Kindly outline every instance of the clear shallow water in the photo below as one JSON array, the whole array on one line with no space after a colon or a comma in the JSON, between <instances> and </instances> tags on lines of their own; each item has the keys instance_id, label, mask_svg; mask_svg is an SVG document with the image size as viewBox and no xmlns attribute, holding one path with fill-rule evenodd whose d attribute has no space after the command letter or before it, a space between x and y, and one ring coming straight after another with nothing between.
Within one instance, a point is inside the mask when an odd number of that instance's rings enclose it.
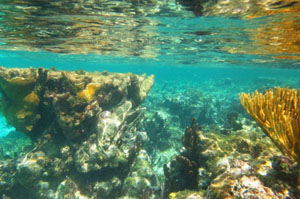
<instances>
[{"instance_id":1,"label":"clear shallow water","mask_svg":"<svg viewBox=\"0 0 300 199\"><path fill-rule=\"evenodd\" d=\"M158 92L165 90L165 95L170 96L173 92L175 97L178 92L181 92L191 89L198 89L213 97L217 98L222 94L225 96L224 105L234 98L238 104L238 94L241 92L251 92L257 89L262 89L272 88L275 86L281 86L293 88L300 88L300 70L289 66L284 61L276 63L274 68L274 64L257 63L241 64L221 62L217 63L211 62L204 62L196 64L190 64L186 65L182 64L174 64L154 60L136 57L119 57L105 56L93 54L79 55L62 54L49 52L13 51L2 50L0 53L0 59L1 65L9 68L16 67L26 68L31 67L41 67L50 68L54 67L60 70L78 70L83 69L89 71L105 71L126 73L129 72L139 74L155 75L155 82L153 87L149 94L150 98ZM15 129L7 124L2 117L1 127L2 130L1 135L3 136ZM223 83L226 79L231 81L228 87ZM150 101L146 99L146 104ZM147 107L150 109L153 107Z\"/></svg>"},{"instance_id":2,"label":"clear shallow water","mask_svg":"<svg viewBox=\"0 0 300 199\"><path fill-rule=\"evenodd\" d=\"M155 83L143 105L147 108L148 112L159 113L167 110L161 102L170 102L177 100L188 108L199 102L193 99L193 92L198 92L210 98L211 107L217 105L221 106L205 118L196 118L201 125L207 125L213 121L222 129L228 112L235 111L246 114L239 103L238 94L242 92L251 92L257 89L263 91L274 86L300 88L299 49L299 23L297 9L297 5L287 6L291 10L279 8L282 3L274 4L270 1L268 9L250 9L243 12L243 8L233 9L228 4L228 9L221 11L213 7L203 11L203 17L189 8L172 1L151 2L145 1L100 1L96 3L92 1L85 2L77 1L52 2L36 1L0 1L0 65L7 67L36 67L55 68L61 70L71 70L104 71L155 75ZM174 121L176 141L177 149L181 147L180 138L189 122L195 115L187 114L184 121ZM1 116L0 125L0 136L4 136L14 130ZM158 174L162 177L162 164L167 162L167 158L155 168ZM153 162L159 162L159 158L153 153ZM170 113L176 114L177 110L170 108Z\"/></svg>"},{"instance_id":3,"label":"clear shallow water","mask_svg":"<svg viewBox=\"0 0 300 199\"><path fill-rule=\"evenodd\" d=\"M219 81L220 79L231 78L234 83L246 85L250 82L254 82L257 77L269 78L281 83L273 86L297 87L297 85L300 81L300 70L290 68L291 65L289 65L279 62L278 65L283 67L266 67L265 64L243 64L239 65L230 63L219 63L203 62L198 64L188 65L179 64L175 65L153 60L149 60L141 58L115 57L96 55L77 55L59 54L46 52L6 51L0 51L0 57L1 65L7 67L36 67L54 68L61 70L78 70L83 69L89 71L101 71L120 72L125 73L130 72L138 74L146 73L148 75L155 74L155 85L162 81L190 82L195 85L200 84L208 80ZM259 84L264 82L256 82ZM285 66L289 67L287 70Z\"/></svg>"}]
</instances>

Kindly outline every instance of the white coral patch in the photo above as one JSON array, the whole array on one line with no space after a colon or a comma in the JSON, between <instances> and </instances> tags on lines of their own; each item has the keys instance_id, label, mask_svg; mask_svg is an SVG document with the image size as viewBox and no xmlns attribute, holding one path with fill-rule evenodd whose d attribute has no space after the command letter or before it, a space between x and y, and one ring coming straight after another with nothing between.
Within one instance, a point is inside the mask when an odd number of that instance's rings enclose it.
<instances>
[{"instance_id":1,"label":"white coral patch","mask_svg":"<svg viewBox=\"0 0 300 199\"><path fill-rule=\"evenodd\" d=\"M241 185L248 188L254 189L258 189L263 187L260 181L255 177L249 176L251 177L243 176L241 179Z\"/></svg>"}]
</instances>

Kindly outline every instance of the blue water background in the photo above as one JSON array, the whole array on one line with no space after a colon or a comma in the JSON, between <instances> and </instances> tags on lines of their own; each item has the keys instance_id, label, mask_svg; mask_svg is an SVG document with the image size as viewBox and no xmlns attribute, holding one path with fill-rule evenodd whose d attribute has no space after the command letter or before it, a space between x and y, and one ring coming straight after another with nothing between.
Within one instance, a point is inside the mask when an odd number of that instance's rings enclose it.
<instances>
[{"instance_id":1,"label":"blue water background","mask_svg":"<svg viewBox=\"0 0 300 199\"><path fill-rule=\"evenodd\" d=\"M7 67L21 67L25 68L32 67L41 67L50 68L54 67L59 70L78 70L83 69L89 71L105 71L126 73L129 72L139 74L155 75L155 83L152 90L161 89L160 85L165 83L171 87L162 87L170 93L176 92L177 85L181 85L179 89L187 89L191 87L195 88L199 87L208 82L216 82L223 79L230 78L233 83L240 86L243 92L249 92L254 91L253 82L257 83L257 88L260 88L264 82L259 82L258 77L268 78L274 80L278 80L278 84L272 86L282 86L294 88L300 87L300 69L287 69L288 65L284 62L281 68L278 67L278 62L276 69L269 65L262 63L240 65L223 62L218 63L212 62L205 62L187 65L162 62L158 60L152 59L121 57L113 57L90 54L84 55L72 55L43 52L13 51L0 51L0 65ZM5 122L5 118L0 117L0 136L4 136L15 129ZM238 97L237 89L232 90L232 95ZM220 85L219 92L225 92L224 85ZM218 88L213 89L218 91Z\"/></svg>"},{"instance_id":2,"label":"blue water background","mask_svg":"<svg viewBox=\"0 0 300 199\"><path fill-rule=\"evenodd\" d=\"M245 83L257 77L262 76L279 79L283 81L292 78L299 78L300 82L300 69L290 68L289 64L284 62L280 65L280 60L276 63L260 63L238 64L234 64L223 62L216 63L214 62L203 62L195 64L190 64L186 65L182 64L166 63L159 60L124 57L113 57L90 54L84 55L79 55L59 54L47 52L6 51L0 51L0 65L11 68L16 67L26 68L31 67L37 68L39 67L50 68L54 67L59 70L78 70L82 69L90 72L97 71L104 71L125 73L132 72L130 73L141 74L154 75L157 81L169 80L188 81L194 81L198 82L205 81L212 78L215 79L230 77L236 82ZM271 66L276 66L275 68ZM286 86L291 86L287 84Z\"/></svg>"}]
</instances>

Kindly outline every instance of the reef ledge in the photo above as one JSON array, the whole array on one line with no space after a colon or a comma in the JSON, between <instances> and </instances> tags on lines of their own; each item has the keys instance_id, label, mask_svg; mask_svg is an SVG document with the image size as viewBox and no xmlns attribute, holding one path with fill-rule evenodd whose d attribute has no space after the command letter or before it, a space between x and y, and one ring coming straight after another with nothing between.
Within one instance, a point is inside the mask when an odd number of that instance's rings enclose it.
<instances>
[{"instance_id":1,"label":"reef ledge","mask_svg":"<svg viewBox=\"0 0 300 199\"><path fill-rule=\"evenodd\" d=\"M147 197L150 193L154 199L156 194L152 190L159 188L159 184L150 166L148 154L143 149L143 144L147 138L146 133L138 130L138 126L143 118L143 109L140 105L146 97L154 82L154 76L100 72L72 71L60 71L41 68L8 68L0 67L0 110L10 124L32 139L32 149L26 153L15 158L0 161L0 196L4 198L53 199L68 198L72 199L115 198L136 198Z\"/></svg>"}]
</instances>

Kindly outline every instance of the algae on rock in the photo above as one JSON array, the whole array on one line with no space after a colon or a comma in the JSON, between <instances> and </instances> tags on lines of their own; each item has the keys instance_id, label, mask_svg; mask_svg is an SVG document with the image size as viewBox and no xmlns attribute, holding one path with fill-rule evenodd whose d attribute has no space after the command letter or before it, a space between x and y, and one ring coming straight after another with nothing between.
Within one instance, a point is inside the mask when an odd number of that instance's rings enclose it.
<instances>
[{"instance_id":1,"label":"algae on rock","mask_svg":"<svg viewBox=\"0 0 300 199\"><path fill-rule=\"evenodd\" d=\"M0 71L1 111L8 121L18 130L23 132L31 138L34 148L26 154L20 157L18 161L9 159L0 163L0 178L3 182L0 186L0 195L15 198L21 197L33 199L76 198L86 198L90 199L103 198L120 198L125 197L138 198L149 193L154 198L159 198L158 193L148 192L153 187L160 187L159 182L153 179L153 173L147 158L144 161L143 166L138 166L137 157L147 157L142 147L147 138L147 133L138 131L138 127L143 117L143 110L140 105L151 88L154 80L153 76L126 74L117 74L105 72L61 71L42 69L21 69L17 68L9 69L1 67ZM139 190L134 189L122 190L122 184L126 181L127 186L132 178L142 183Z\"/></svg>"}]
</instances>

